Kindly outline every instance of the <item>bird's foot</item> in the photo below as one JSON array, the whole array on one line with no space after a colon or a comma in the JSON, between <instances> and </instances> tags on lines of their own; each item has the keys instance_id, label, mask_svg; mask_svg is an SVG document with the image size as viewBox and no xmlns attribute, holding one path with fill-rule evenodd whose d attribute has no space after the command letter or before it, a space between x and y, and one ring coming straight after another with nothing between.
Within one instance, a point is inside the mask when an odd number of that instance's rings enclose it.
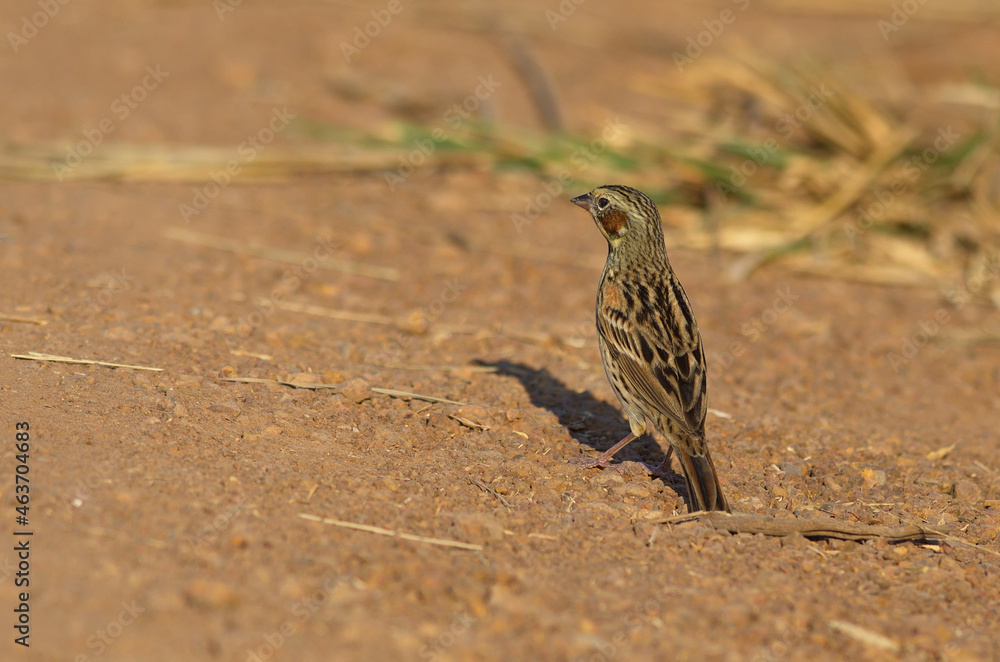
<instances>
[{"instance_id":1,"label":"bird's foot","mask_svg":"<svg viewBox=\"0 0 1000 662\"><path fill-rule=\"evenodd\" d=\"M570 460L569 462L584 469L592 469L596 468L605 469L610 467L610 458L606 458L601 456L597 458L578 458Z\"/></svg>"},{"instance_id":2,"label":"bird's foot","mask_svg":"<svg viewBox=\"0 0 1000 662\"><path fill-rule=\"evenodd\" d=\"M646 471L650 468L642 462L624 462L615 464L611 464L610 458L597 457L599 458L581 458L570 460L570 463L575 465L584 469L593 469L595 468L613 472L626 476L633 476L635 473L631 465L640 464Z\"/></svg>"},{"instance_id":3,"label":"bird's foot","mask_svg":"<svg viewBox=\"0 0 1000 662\"><path fill-rule=\"evenodd\" d=\"M670 458L669 455L658 465L654 465L643 463L651 477L665 479L670 476L674 475L674 473L670 467Z\"/></svg>"}]
</instances>

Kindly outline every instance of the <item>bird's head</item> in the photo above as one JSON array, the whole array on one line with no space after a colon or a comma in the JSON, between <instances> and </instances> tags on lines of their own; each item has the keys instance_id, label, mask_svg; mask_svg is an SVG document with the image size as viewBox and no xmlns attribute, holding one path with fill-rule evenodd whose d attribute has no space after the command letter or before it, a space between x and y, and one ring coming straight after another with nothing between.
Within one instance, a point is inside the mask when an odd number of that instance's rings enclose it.
<instances>
[{"instance_id":1,"label":"bird's head","mask_svg":"<svg viewBox=\"0 0 1000 662\"><path fill-rule=\"evenodd\" d=\"M658 239L662 245L662 226L658 210L650 198L636 189L619 185L605 185L594 189L590 192L572 199L573 203L587 210L591 215L612 249L623 243Z\"/></svg>"}]
</instances>

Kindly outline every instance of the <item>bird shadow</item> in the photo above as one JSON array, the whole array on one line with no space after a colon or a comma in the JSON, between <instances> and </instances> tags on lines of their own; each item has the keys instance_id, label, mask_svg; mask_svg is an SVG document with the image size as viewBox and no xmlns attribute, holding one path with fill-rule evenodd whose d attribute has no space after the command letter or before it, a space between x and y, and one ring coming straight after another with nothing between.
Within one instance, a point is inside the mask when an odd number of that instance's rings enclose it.
<instances>
[{"instance_id":1,"label":"bird shadow","mask_svg":"<svg viewBox=\"0 0 1000 662\"><path fill-rule=\"evenodd\" d=\"M619 410L607 403L598 399L589 391L577 392L549 373L545 368L537 369L518 363L507 361L490 362L476 361L479 365L493 367L501 375L513 377L519 380L535 406L550 411L576 442L598 451L605 451L628 433L628 426ZM635 440L616 454L615 461L628 460L641 461L657 467L665 456L657 441L647 434ZM672 471L667 481L672 488L683 490L684 478Z\"/></svg>"}]
</instances>

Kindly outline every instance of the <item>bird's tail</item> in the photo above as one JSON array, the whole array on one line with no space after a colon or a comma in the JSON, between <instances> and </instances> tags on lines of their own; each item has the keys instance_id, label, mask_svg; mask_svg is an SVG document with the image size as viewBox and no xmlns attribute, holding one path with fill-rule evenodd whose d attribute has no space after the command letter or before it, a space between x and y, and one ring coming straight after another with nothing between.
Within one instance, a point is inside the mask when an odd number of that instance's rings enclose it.
<instances>
[{"instance_id":1,"label":"bird's tail","mask_svg":"<svg viewBox=\"0 0 1000 662\"><path fill-rule=\"evenodd\" d=\"M701 453L692 453L684 449L675 447L686 481L689 498L690 512L702 510L730 512L730 507L723 493L713 461L706 445L702 444Z\"/></svg>"}]
</instances>

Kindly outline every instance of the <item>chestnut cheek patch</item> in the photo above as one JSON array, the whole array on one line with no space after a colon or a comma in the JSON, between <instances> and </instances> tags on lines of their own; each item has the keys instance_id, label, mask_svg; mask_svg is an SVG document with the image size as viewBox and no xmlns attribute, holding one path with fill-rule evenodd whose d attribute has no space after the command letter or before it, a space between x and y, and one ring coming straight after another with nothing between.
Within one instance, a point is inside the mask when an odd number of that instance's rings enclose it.
<instances>
[{"instance_id":1,"label":"chestnut cheek patch","mask_svg":"<svg viewBox=\"0 0 1000 662\"><path fill-rule=\"evenodd\" d=\"M600 217L599 221L606 234L610 236L618 236L623 233L627 225L627 215L623 212L619 210L613 210L606 213Z\"/></svg>"}]
</instances>

